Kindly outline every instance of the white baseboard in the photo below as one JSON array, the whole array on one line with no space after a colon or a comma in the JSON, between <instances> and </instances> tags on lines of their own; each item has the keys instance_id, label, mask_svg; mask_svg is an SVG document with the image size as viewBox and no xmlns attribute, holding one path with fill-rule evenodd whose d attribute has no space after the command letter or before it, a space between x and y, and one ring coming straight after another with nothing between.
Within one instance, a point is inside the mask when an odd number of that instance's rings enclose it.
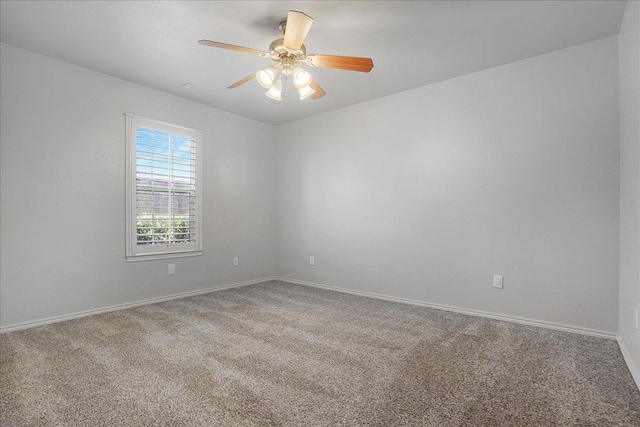
<instances>
[{"instance_id":1,"label":"white baseboard","mask_svg":"<svg viewBox=\"0 0 640 427\"><path fill-rule=\"evenodd\" d=\"M620 348L622 354L628 367L635 382L639 390L640 388L640 371L638 367L635 363L633 359L629 350L620 336L618 336L617 341Z\"/></svg>"},{"instance_id":2,"label":"white baseboard","mask_svg":"<svg viewBox=\"0 0 640 427\"><path fill-rule=\"evenodd\" d=\"M274 277L267 277L258 279L226 285L193 291L186 292L159 297L95 309L83 311L65 315L58 316L26 322L0 327L0 333L4 333L24 329L41 326L82 317L146 305L166 301L193 296L234 288L260 283L277 279Z\"/></svg>"},{"instance_id":3,"label":"white baseboard","mask_svg":"<svg viewBox=\"0 0 640 427\"><path fill-rule=\"evenodd\" d=\"M326 285L305 281L283 277L276 277L275 280L336 291L380 299L433 308L470 315L532 326L597 337L614 340L617 338L617 334L596 330L536 320L469 309L446 305L379 294Z\"/></svg>"}]
</instances>

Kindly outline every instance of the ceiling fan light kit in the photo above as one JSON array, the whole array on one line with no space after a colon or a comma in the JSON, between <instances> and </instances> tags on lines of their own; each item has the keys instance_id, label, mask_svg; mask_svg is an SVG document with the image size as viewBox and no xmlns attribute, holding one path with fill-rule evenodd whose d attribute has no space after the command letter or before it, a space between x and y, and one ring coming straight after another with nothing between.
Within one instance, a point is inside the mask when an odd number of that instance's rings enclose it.
<instances>
[{"instance_id":1,"label":"ceiling fan light kit","mask_svg":"<svg viewBox=\"0 0 640 427\"><path fill-rule=\"evenodd\" d=\"M291 10L288 15L287 20L280 23L279 28L283 31L284 37L273 41L269 47L269 52L265 52L255 49L218 42L207 40L201 40L197 43L203 45L237 51L271 58L276 64L248 76L229 86L229 90L240 86L255 78L259 85L268 90L265 95L270 98L278 101L282 100L282 89L286 87L290 76L293 81L293 86L298 90L301 101L307 98L318 99L324 96L325 92L313 78L310 73L299 67L298 64L314 67L321 67L369 73L373 67L373 62L371 58L352 57L329 55L306 55L306 48L303 43L313 22L312 18L301 12ZM286 88L284 96L288 95Z\"/></svg>"}]
</instances>

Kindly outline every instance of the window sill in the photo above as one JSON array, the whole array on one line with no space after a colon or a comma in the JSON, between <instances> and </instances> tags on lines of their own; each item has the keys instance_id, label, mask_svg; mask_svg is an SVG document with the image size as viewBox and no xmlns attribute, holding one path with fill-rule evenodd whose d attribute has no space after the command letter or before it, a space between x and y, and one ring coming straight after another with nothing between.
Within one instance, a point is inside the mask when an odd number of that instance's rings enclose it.
<instances>
[{"instance_id":1,"label":"window sill","mask_svg":"<svg viewBox=\"0 0 640 427\"><path fill-rule=\"evenodd\" d=\"M201 256L203 252L201 249L196 251L177 252L165 253L158 253L138 255L130 255L126 256L126 262L137 262L157 260L177 258L190 257L197 256Z\"/></svg>"}]
</instances>

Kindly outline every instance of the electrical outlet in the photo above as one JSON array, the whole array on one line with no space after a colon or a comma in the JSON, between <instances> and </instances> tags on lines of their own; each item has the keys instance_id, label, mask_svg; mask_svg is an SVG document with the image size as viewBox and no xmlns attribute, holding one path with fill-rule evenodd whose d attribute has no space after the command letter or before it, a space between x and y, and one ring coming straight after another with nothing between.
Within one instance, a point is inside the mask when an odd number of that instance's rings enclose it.
<instances>
[{"instance_id":1,"label":"electrical outlet","mask_svg":"<svg viewBox=\"0 0 640 427\"><path fill-rule=\"evenodd\" d=\"M168 274L171 275L175 274L175 264L168 264Z\"/></svg>"},{"instance_id":2,"label":"electrical outlet","mask_svg":"<svg viewBox=\"0 0 640 427\"><path fill-rule=\"evenodd\" d=\"M495 288L502 289L503 287L503 276L501 275L494 275L493 278L493 287Z\"/></svg>"},{"instance_id":3,"label":"electrical outlet","mask_svg":"<svg viewBox=\"0 0 640 427\"><path fill-rule=\"evenodd\" d=\"M311 265L315 265L315 258L314 256L310 256L309 259L309 264Z\"/></svg>"},{"instance_id":4,"label":"electrical outlet","mask_svg":"<svg viewBox=\"0 0 640 427\"><path fill-rule=\"evenodd\" d=\"M238 266L239 265L239 261L238 257L234 257L233 260L233 264L234 266Z\"/></svg>"}]
</instances>

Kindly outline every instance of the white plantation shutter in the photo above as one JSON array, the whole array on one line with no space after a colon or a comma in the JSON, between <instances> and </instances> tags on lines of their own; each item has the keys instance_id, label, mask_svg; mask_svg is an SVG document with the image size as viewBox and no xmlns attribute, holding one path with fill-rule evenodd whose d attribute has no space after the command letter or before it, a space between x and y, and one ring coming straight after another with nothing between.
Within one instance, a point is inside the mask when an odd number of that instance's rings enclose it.
<instances>
[{"instance_id":1,"label":"white plantation shutter","mask_svg":"<svg viewBox=\"0 0 640 427\"><path fill-rule=\"evenodd\" d=\"M153 259L179 256L200 255L202 246L200 240L200 214L199 173L201 132L166 124L135 116L128 116L128 186L131 192L128 197L128 230L127 259L131 261L141 259Z\"/></svg>"},{"instance_id":2,"label":"white plantation shutter","mask_svg":"<svg viewBox=\"0 0 640 427\"><path fill-rule=\"evenodd\" d=\"M160 131L140 126L136 126L136 202L137 224L137 244L171 244L195 241L196 202L195 141L187 136Z\"/></svg>"}]
</instances>

